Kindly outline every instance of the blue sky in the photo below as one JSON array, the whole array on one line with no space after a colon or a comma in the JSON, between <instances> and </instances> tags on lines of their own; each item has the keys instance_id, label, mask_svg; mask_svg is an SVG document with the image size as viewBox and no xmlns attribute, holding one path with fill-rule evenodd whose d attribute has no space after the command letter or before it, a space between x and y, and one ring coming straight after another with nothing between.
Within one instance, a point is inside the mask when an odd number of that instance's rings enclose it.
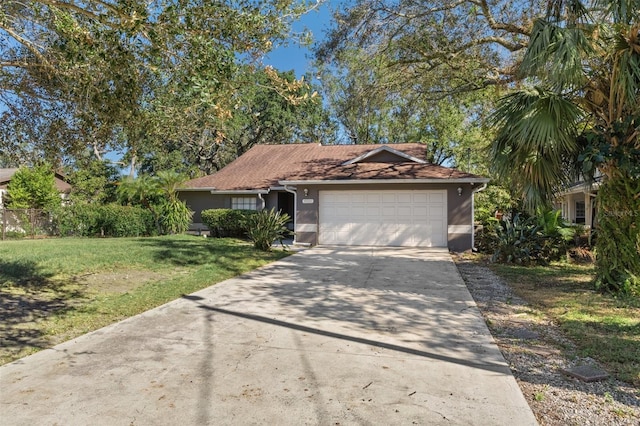
<instances>
[{"instance_id":1,"label":"blue sky","mask_svg":"<svg viewBox=\"0 0 640 426\"><path fill-rule=\"evenodd\" d=\"M275 68L281 71L289 71L293 69L298 77L303 76L307 71L311 71L311 66L312 60L310 47L302 47L294 43L288 46L281 46L276 48L263 59L264 65L271 65ZM312 31L314 43L323 39L326 32L330 27L332 19L332 15L331 11L345 2L338 0L326 0L319 8L308 13L293 25L293 32L300 32L306 28Z\"/></svg>"}]
</instances>

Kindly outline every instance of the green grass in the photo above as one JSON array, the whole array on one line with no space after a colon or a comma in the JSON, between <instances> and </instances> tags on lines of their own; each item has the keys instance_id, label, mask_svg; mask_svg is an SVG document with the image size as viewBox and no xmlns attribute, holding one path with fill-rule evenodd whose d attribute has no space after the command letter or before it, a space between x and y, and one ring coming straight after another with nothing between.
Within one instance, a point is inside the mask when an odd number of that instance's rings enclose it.
<instances>
[{"instance_id":1,"label":"green grass","mask_svg":"<svg viewBox=\"0 0 640 426\"><path fill-rule=\"evenodd\" d=\"M511 265L492 265L492 269L507 281L516 293L559 324L578 346L578 356L594 358L603 363L607 370L616 377L636 386L640 386L640 299L617 297L595 291L592 283L595 267L564 263L554 263L549 266L524 267Z\"/></svg>"},{"instance_id":2,"label":"green grass","mask_svg":"<svg viewBox=\"0 0 640 426\"><path fill-rule=\"evenodd\" d=\"M270 253L257 251L247 242L234 239L215 239L190 236L173 236L150 238L94 239L55 239L10 241L0 242L0 340L0 365L144 311L286 256L281 250Z\"/></svg>"}]
</instances>

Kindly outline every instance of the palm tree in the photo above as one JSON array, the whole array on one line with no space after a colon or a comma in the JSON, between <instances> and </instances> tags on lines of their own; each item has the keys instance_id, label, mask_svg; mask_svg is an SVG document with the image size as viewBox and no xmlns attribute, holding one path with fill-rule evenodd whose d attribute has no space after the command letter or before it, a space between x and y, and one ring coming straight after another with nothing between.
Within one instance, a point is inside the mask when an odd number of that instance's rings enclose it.
<instances>
[{"instance_id":1,"label":"palm tree","mask_svg":"<svg viewBox=\"0 0 640 426\"><path fill-rule=\"evenodd\" d=\"M152 213L160 234L175 234L184 232L188 229L193 213L187 206L185 202L178 198L178 189L187 180L184 176L173 171L159 171L156 176L142 175L134 179L126 178L119 184L118 193L122 202L141 205Z\"/></svg>"},{"instance_id":2,"label":"palm tree","mask_svg":"<svg viewBox=\"0 0 640 426\"><path fill-rule=\"evenodd\" d=\"M518 188L529 208L548 206L557 191L580 175L591 179L597 168L603 176L597 199L598 207L598 236L596 246L597 270L596 283L600 288L617 292L640 293L640 145L638 135L640 131L640 0L593 0L588 3L577 0L550 0L546 17L534 22L528 46L520 67L520 87L503 98L494 112L493 121L497 131L491 154L496 171Z\"/></svg>"}]
</instances>

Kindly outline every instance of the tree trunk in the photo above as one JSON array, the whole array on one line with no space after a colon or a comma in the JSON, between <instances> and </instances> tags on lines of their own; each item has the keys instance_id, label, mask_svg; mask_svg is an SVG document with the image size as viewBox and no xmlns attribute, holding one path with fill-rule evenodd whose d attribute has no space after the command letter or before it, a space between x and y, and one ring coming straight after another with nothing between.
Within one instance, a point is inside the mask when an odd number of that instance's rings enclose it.
<instances>
[{"instance_id":1,"label":"tree trunk","mask_svg":"<svg viewBox=\"0 0 640 426\"><path fill-rule=\"evenodd\" d=\"M640 295L640 179L633 178L624 172L619 175L605 178L599 189L597 198L598 208L597 220L598 218L596 246L596 285L598 289L615 293L623 293Z\"/></svg>"}]
</instances>

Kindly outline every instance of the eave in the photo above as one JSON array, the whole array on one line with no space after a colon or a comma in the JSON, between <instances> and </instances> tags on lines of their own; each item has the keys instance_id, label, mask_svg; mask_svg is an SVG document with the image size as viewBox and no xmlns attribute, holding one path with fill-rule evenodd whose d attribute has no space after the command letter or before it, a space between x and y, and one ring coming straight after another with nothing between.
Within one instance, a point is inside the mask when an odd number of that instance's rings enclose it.
<instances>
[{"instance_id":1,"label":"eave","mask_svg":"<svg viewBox=\"0 0 640 426\"><path fill-rule=\"evenodd\" d=\"M282 185L338 185L361 184L424 184L445 183L443 184L456 183L458 184L463 183L477 184L478 183L488 183L490 180L486 178L431 178L429 179L367 179L351 180L347 179L335 180L283 180L278 182Z\"/></svg>"}]
</instances>

